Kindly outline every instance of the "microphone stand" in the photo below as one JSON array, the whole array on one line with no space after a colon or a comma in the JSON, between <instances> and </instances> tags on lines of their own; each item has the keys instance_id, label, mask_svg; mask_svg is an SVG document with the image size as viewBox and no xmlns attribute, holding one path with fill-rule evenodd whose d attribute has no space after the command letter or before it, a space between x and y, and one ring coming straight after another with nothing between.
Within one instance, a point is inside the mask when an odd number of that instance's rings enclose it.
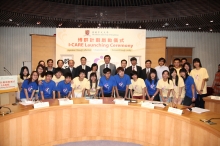
<instances>
[{"instance_id":1,"label":"microphone stand","mask_svg":"<svg viewBox=\"0 0 220 146\"><path fill-rule=\"evenodd\" d=\"M5 72L7 72L7 74L12 75L10 71L5 67L3 67Z\"/></svg>"},{"instance_id":2,"label":"microphone stand","mask_svg":"<svg viewBox=\"0 0 220 146\"><path fill-rule=\"evenodd\" d=\"M0 113L0 115L5 116L3 115L9 114L13 113L12 112L10 108L8 107L0 106L0 109L5 108L9 110L9 112L3 113L5 112Z\"/></svg>"}]
</instances>

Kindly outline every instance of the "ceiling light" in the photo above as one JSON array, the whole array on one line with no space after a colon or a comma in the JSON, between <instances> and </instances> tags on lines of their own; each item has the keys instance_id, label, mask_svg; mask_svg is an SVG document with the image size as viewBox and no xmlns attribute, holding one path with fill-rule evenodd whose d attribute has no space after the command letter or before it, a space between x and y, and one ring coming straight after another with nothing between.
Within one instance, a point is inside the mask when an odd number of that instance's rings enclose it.
<instances>
[{"instance_id":1,"label":"ceiling light","mask_svg":"<svg viewBox=\"0 0 220 146\"><path fill-rule=\"evenodd\" d=\"M210 31L213 31L211 28Z\"/></svg>"},{"instance_id":2,"label":"ceiling light","mask_svg":"<svg viewBox=\"0 0 220 146\"><path fill-rule=\"evenodd\" d=\"M164 26L169 26L169 23L165 23Z\"/></svg>"},{"instance_id":3,"label":"ceiling light","mask_svg":"<svg viewBox=\"0 0 220 146\"><path fill-rule=\"evenodd\" d=\"M99 26L101 26L100 22L98 25Z\"/></svg>"},{"instance_id":4,"label":"ceiling light","mask_svg":"<svg viewBox=\"0 0 220 146\"><path fill-rule=\"evenodd\" d=\"M215 21L211 20L210 20L211 23Z\"/></svg>"},{"instance_id":5,"label":"ceiling light","mask_svg":"<svg viewBox=\"0 0 220 146\"><path fill-rule=\"evenodd\" d=\"M19 24L16 25L19 26Z\"/></svg>"},{"instance_id":6,"label":"ceiling light","mask_svg":"<svg viewBox=\"0 0 220 146\"><path fill-rule=\"evenodd\" d=\"M187 26L190 24L186 23Z\"/></svg>"},{"instance_id":7,"label":"ceiling light","mask_svg":"<svg viewBox=\"0 0 220 146\"><path fill-rule=\"evenodd\" d=\"M200 29L201 29L201 27L197 28Z\"/></svg>"},{"instance_id":8,"label":"ceiling light","mask_svg":"<svg viewBox=\"0 0 220 146\"><path fill-rule=\"evenodd\" d=\"M39 22L38 20L37 25L41 24L40 20Z\"/></svg>"},{"instance_id":9,"label":"ceiling light","mask_svg":"<svg viewBox=\"0 0 220 146\"><path fill-rule=\"evenodd\" d=\"M139 29L141 29L142 28L140 24Z\"/></svg>"},{"instance_id":10,"label":"ceiling light","mask_svg":"<svg viewBox=\"0 0 220 146\"><path fill-rule=\"evenodd\" d=\"M61 23L57 26L61 27L62 25L62 23Z\"/></svg>"},{"instance_id":11,"label":"ceiling light","mask_svg":"<svg viewBox=\"0 0 220 146\"><path fill-rule=\"evenodd\" d=\"M166 25L161 26L164 28L165 26Z\"/></svg>"},{"instance_id":12,"label":"ceiling light","mask_svg":"<svg viewBox=\"0 0 220 146\"><path fill-rule=\"evenodd\" d=\"M14 20L10 19L9 19L10 22Z\"/></svg>"}]
</instances>

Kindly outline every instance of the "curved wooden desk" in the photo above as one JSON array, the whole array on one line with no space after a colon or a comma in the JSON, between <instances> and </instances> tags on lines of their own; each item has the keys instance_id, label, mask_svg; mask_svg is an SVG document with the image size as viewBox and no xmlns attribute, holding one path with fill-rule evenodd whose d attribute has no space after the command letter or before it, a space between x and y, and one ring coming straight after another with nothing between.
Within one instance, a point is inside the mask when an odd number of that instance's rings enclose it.
<instances>
[{"instance_id":1,"label":"curved wooden desk","mask_svg":"<svg viewBox=\"0 0 220 146\"><path fill-rule=\"evenodd\" d=\"M202 99L205 101L205 108L211 110L209 111L220 113L220 100L215 100L210 98L212 97L206 97Z\"/></svg>"},{"instance_id":2,"label":"curved wooden desk","mask_svg":"<svg viewBox=\"0 0 220 146\"><path fill-rule=\"evenodd\" d=\"M212 120L218 124L216 125L208 125L198 120L205 117L207 119L215 117L220 117L220 114L209 112L201 114L192 113L186 110L182 116L171 114L167 112L167 107L163 109L161 108L152 109L142 108L139 104L135 104L128 106L123 106L111 104L96 105L84 104L76 104L65 106L58 106L58 100L50 100L50 108L34 109L30 106L26 106L19 105L11 107L14 113L0 118L0 146L13 146L20 145L24 146L51 145L75 141L90 140L112 140L137 143L148 146L156 145L161 146L167 145L168 146L199 146L215 146L220 145L220 121L216 120ZM76 103L89 103L82 99L78 99L73 101Z\"/></svg>"}]
</instances>

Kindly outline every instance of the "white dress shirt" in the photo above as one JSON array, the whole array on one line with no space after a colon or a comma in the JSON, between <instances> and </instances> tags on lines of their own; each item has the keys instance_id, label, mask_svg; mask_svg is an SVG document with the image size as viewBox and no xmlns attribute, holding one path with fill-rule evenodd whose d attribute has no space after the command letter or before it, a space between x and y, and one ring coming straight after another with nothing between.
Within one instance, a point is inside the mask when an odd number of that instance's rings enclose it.
<instances>
[{"instance_id":1,"label":"white dress shirt","mask_svg":"<svg viewBox=\"0 0 220 146\"><path fill-rule=\"evenodd\" d=\"M158 79L162 79L162 72L165 70L169 71L169 68L168 67L164 65L165 66L159 66L155 67L155 68L157 72Z\"/></svg>"},{"instance_id":2,"label":"white dress shirt","mask_svg":"<svg viewBox=\"0 0 220 146\"><path fill-rule=\"evenodd\" d=\"M110 62L109 64L105 64L105 68L110 68Z\"/></svg>"},{"instance_id":3,"label":"white dress shirt","mask_svg":"<svg viewBox=\"0 0 220 146\"><path fill-rule=\"evenodd\" d=\"M133 70L137 71L137 69L136 65L134 66L132 66L132 72Z\"/></svg>"}]
</instances>

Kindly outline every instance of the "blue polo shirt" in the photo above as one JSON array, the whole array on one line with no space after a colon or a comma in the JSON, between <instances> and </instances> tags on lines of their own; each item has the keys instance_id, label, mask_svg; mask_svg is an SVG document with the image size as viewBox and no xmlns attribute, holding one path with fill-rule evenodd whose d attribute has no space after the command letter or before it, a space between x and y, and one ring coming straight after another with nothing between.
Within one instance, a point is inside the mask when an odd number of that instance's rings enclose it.
<instances>
[{"instance_id":1,"label":"blue polo shirt","mask_svg":"<svg viewBox=\"0 0 220 146\"><path fill-rule=\"evenodd\" d=\"M26 98L25 94L24 89L27 89L29 99L31 97L33 90L37 90L38 88L38 86L36 82L32 82L28 83L29 80L27 79L25 80L24 81L21 88L22 88L21 92L20 93L20 98Z\"/></svg>"},{"instance_id":2,"label":"blue polo shirt","mask_svg":"<svg viewBox=\"0 0 220 146\"><path fill-rule=\"evenodd\" d=\"M189 76L184 80L186 93L185 94L186 96L192 98L193 96L191 88L191 87L194 83L194 88L195 92L194 90L195 94L195 98L197 98L196 88L195 85L194 79L190 76Z\"/></svg>"},{"instance_id":3,"label":"blue polo shirt","mask_svg":"<svg viewBox=\"0 0 220 146\"><path fill-rule=\"evenodd\" d=\"M127 74L123 74L125 75L121 78L118 74L114 76L115 82L116 80L117 89L120 91L125 91L126 90L126 86L131 84L131 80L129 76Z\"/></svg>"},{"instance_id":4,"label":"blue polo shirt","mask_svg":"<svg viewBox=\"0 0 220 146\"><path fill-rule=\"evenodd\" d=\"M70 92L72 91L71 84L71 83L66 84L65 81L65 80L61 81L60 81L57 86L56 91L59 91L62 97L63 96L67 96L69 93Z\"/></svg>"},{"instance_id":5,"label":"blue polo shirt","mask_svg":"<svg viewBox=\"0 0 220 146\"><path fill-rule=\"evenodd\" d=\"M116 87L116 83L115 80L113 76L110 76L109 79L105 79L107 78L104 76L102 76L99 83L99 86L103 88L103 89L104 94L106 94L112 93L112 90L115 85Z\"/></svg>"},{"instance_id":6,"label":"blue polo shirt","mask_svg":"<svg viewBox=\"0 0 220 146\"><path fill-rule=\"evenodd\" d=\"M149 95L154 95L157 90L156 85L157 87L158 80L157 82L154 80L152 80L151 84L150 82L147 78L145 81L145 86L146 84L147 90ZM156 83L155 84L155 82L156 82Z\"/></svg>"},{"instance_id":7,"label":"blue polo shirt","mask_svg":"<svg viewBox=\"0 0 220 146\"><path fill-rule=\"evenodd\" d=\"M51 80L51 81L47 83L45 80L43 80L41 85L39 86L40 92L43 91L44 97L45 99L49 99L53 97L53 91L57 90L56 89L56 83L55 82Z\"/></svg>"}]
</instances>

